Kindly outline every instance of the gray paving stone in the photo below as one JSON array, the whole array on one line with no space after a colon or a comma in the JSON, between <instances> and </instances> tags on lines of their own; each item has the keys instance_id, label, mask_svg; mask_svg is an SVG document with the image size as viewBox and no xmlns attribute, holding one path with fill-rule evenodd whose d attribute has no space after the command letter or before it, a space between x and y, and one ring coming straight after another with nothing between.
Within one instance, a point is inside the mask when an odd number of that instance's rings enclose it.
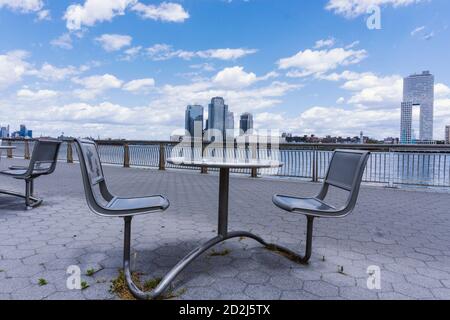
<instances>
[{"instance_id":1,"label":"gray paving stone","mask_svg":"<svg viewBox=\"0 0 450 320\"><path fill-rule=\"evenodd\" d=\"M447 193L395 190L363 186L358 204L353 214L343 220L316 220L312 260L308 266L299 265L263 248L251 239L233 239L215 250L230 249L230 254L214 257L206 253L177 278L176 287L187 291L178 299L438 299L450 299L450 263L448 210L450 201ZM36 188L45 201L41 207L26 212L20 200L0 195L0 299L116 299L109 291L110 281L117 277L122 262L123 222L119 219L109 219L93 215L86 206L78 164L59 163L54 175L38 179ZM216 173L201 175L196 172L144 170L105 166L105 171L109 185L114 192L124 196L135 196L153 194L165 194L171 200L171 207L166 213L139 217L133 220L133 250L138 254L134 269L144 272L147 278L163 275L188 252L216 233L218 177ZM230 195L230 229L248 230L263 236L268 242L277 242L300 252L304 247L305 218L301 216L287 214L276 208L270 201L273 193L305 195L315 194L320 186L299 180L277 179L249 179L244 176L232 175ZM78 265L82 271L82 280L88 282L90 287L85 290L68 290L66 286L68 265ZM366 270L369 265L378 265L381 270L382 289L372 291L365 288L367 277ZM0 175L0 184L21 191L24 186L19 182ZM25 163L16 159L2 159L0 167ZM332 194L329 201L337 203L343 199L341 194ZM89 278L85 273L90 267L100 271ZM39 278L47 279L48 285L40 287L36 284ZM337 272L339 265L344 266L344 275Z\"/></svg>"},{"instance_id":2,"label":"gray paving stone","mask_svg":"<svg viewBox=\"0 0 450 320\"><path fill-rule=\"evenodd\" d=\"M339 293L338 287L323 281L305 281L303 288L306 291L315 295L323 298L330 297L338 297Z\"/></svg>"},{"instance_id":3,"label":"gray paving stone","mask_svg":"<svg viewBox=\"0 0 450 320\"><path fill-rule=\"evenodd\" d=\"M248 286L245 291L245 295L246 294L253 299L260 300L266 300L279 299L281 296L281 290L273 286L263 285L248 285Z\"/></svg>"}]
</instances>

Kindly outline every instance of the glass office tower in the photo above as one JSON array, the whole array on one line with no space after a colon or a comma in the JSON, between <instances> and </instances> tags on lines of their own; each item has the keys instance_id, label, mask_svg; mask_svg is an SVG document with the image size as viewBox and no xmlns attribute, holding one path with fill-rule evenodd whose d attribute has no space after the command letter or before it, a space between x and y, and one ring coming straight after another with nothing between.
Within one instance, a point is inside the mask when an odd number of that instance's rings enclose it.
<instances>
[{"instance_id":1,"label":"glass office tower","mask_svg":"<svg viewBox=\"0 0 450 320\"><path fill-rule=\"evenodd\" d=\"M414 106L420 106L420 139L422 142L433 141L434 106L434 76L429 71L425 71L420 74L415 74L404 78L403 97L403 103L410 103ZM401 132L402 136L404 131L402 126ZM402 122L404 117L402 113ZM403 112L403 105L402 110Z\"/></svg>"}]
</instances>

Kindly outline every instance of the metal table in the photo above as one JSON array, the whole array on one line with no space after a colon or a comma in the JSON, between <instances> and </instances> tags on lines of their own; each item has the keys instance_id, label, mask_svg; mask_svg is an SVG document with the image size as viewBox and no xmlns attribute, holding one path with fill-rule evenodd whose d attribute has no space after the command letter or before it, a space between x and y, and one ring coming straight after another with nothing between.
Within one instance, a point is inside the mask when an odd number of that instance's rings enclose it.
<instances>
[{"instance_id":1,"label":"metal table","mask_svg":"<svg viewBox=\"0 0 450 320\"><path fill-rule=\"evenodd\" d=\"M159 297L179 273L190 263L207 250L216 245L230 239L243 237L253 239L265 246L270 248L274 246L265 242L262 238L249 232L243 231L238 231L230 232L228 229L228 213L229 191L229 181L230 169L256 169L279 168L284 164L278 161L258 160L231 160L225 159L222 161L217 161L217 159L210 159L194 160L187 158L170 158L167 163L179 166L194 167L200 167L220 168L218 223L218 235L198 247L192 251L177 264L173 269L169 271L156 288L152 292L149 297Z\"/></svg>"}]
</instances>

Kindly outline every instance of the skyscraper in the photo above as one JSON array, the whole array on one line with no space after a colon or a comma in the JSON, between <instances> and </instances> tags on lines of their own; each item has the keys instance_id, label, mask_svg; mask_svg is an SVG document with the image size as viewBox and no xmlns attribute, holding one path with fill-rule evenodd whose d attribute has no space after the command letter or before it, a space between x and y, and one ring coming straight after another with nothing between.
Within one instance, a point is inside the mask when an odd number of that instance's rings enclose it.
<instances>
[{"instance_id":1,"label":"skyscraper","mask_svg":"<svg viewBox=\"0 0 450 320\"><path fill-rule=\"evenodd\" d=\"M9 125L6 127L1 127L0 130L0 138L8 138L10 134L9 133Z\"/></svg>"},{"instance_id":2,"label":"skyscraper","mask_svg":"<svg viewBox=\"0 0 450 320\"><path fill-rule=\"evenodd\" d=\"M200 132L197 133L197 135L201 135L202 134L203 124L203 119L204 109L202 106L198 105L188 105L186 109L185 116L185 130L189 133L191 137L195 137L195 128L197 123L199 128L200 128Z\"/></svg>"},{"instance_id":3,"label":"skyscraper","mask_svg":"<svg viewBox=\"0 0 450 320\"><path fill-rule=\"evenodd\" d=\"M226 119L226 123L225 128L227 130L234 130L234 113L232 112L228 112Z\"/></svg>"},{"instance_id":4,"label":"skyscraper","mask_svg":"<svg viewBox=\"0 0 450 320\"><path fill-rule=\"evenodd\" d=\"M432 141L433 139L434 106L434 76L429 71L425 71L420 74L415 74L404 78L403 97L403 103L410 103L414 106L420 106L420 141ZM401 132L402 138L404 133L403 126ZM404 118L402 114L402 122ZM408 111L406 107L405 111ZM402 109L403 111L403 104Z\"/></svg>"},{"instance_id":5,"label":"skyscraper","mask_svg":"<svg viewBox=\"0 0 450 320\"><path fill-rule=\"evenodd\" d=\"M221 97L214 97L209 105L208 110L208 125L207 130L217 130L221 132L223 138L225 136L225 131L229 125L229 120L228 122L229 116L228 105L225 105L225 100ZM212 139L212 136L208 137ZM234 127L234 120L233 125Z\"/></svg>"},{"instance_id":6,"label":"skyscraper","mask_svg":"<svg viewBox=\"0 0 450 320\"><path fill-rule=\"evenodd\" d=\"M245 113L241 115L240 120L240 129L244 134L253 129L253 115L249 113Z\"/></svg>"},{"instance_id":7,"label":"skyscraper","mask_svg":"<svg viewBox=\"0 0 450 320\"><path fill-rule=\"evenodd\" d=\"M413 106L412 102L402 102L401 105L401 127L400 140L401 144L411 144L412 142L412 114Z\"/></svg>"},{"instance_id":8,"label":"skyscraper","mask_svg":"<svg viewBox=\"0 0 450 320\"><path fill-rule=\"evenodd\" d=\"M446 125L445 134L445 138L446 144L450 144L450 125L448 125L447 127Z\"/></svg>"}]
</instances>

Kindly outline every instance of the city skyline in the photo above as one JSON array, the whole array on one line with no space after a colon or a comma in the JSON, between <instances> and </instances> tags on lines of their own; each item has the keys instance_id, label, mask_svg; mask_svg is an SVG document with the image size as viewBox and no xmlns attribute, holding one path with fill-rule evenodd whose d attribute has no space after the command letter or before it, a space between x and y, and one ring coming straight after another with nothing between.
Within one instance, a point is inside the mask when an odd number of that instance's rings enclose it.
<instances>
[{"instance_id":1,"label":"city skyline","mask_svg":"<svg viewBox=\"0 0 450 320\"><path fill-rule=\"evenodd\" d=\"M362 129L367 136L382 139L389 136L398 138L401 109L403 78L412 73L431 69L436 78L434 112L434 139L444 140L445 126L450 123L450 70L446 54L450 50L449 31L445 14L450 10L450 2L441 0L423 1L386 1L381 7L381 30L368 29L366 23L368 5L381 2L369 0L350 6L351 0L292 1L230 1L214 0L198 2L193 0L171 1L172 7L163 6L161 1L107 1L103 17L98 15L98 8L83 0L48 2L33 0L34 6L24 7L5 0L0 6L0 33L3 40L0 47L0 122L17 127L23 122L33 128L36 136L59 136L62 131L74 136L87 136L138 139L166 139L177 129L182 129L187 104L207 105L207 101L214 96L224 97L235 113L234 122L238 123L240 113L253 113L256 129L276 129L298 135L337 136L356 136ZM219 17L219 24L210 16ZM74 12L84 13L78 17Z\"/></svg>"}]
</instances>

